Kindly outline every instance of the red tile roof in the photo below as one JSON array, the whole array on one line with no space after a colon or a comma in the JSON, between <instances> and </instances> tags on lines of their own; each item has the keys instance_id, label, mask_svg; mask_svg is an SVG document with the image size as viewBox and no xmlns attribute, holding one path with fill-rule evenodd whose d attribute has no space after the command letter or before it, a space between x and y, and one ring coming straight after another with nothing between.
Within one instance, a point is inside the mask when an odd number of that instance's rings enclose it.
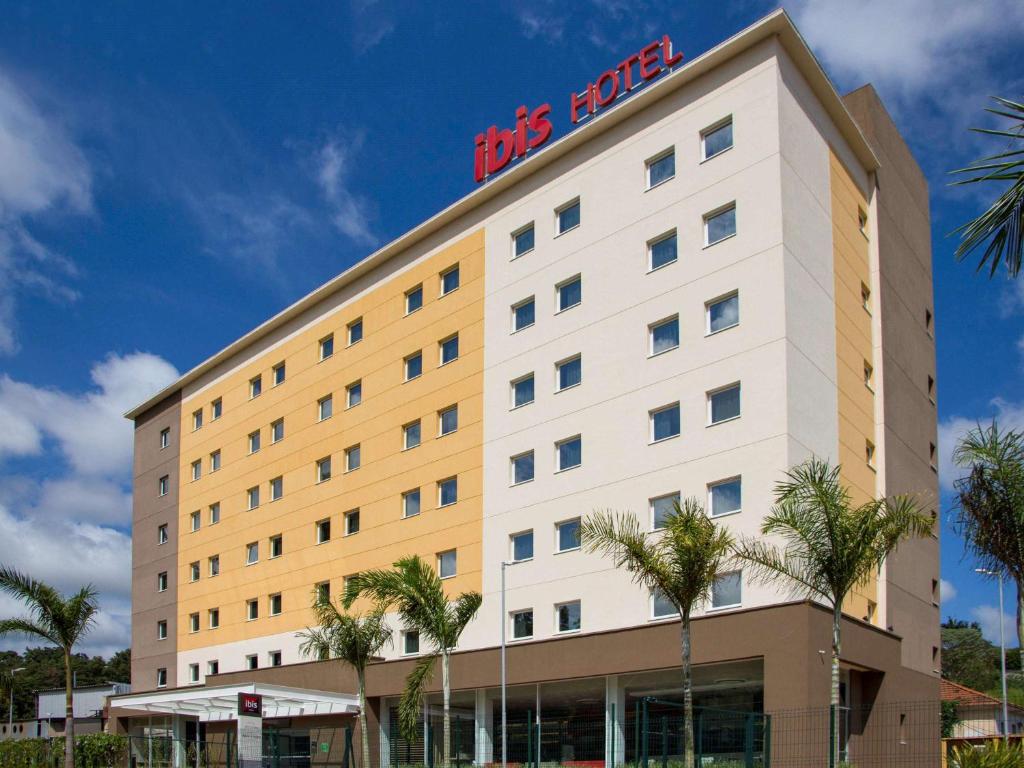
<instances>
[{"instance_id":1,"label":"red tile roof","mask_svg":"<svg viewBox=\"0 0 1024 768\"><path fill-rule=\"evenodd\" d=\"M953 701L966 706L1002 706L1001 700L946 679L941 679L940 684L940 697L942 701ZM1010 704L1009 708L1021 711L1016 705Z\"/></svg>"}]
</instances>

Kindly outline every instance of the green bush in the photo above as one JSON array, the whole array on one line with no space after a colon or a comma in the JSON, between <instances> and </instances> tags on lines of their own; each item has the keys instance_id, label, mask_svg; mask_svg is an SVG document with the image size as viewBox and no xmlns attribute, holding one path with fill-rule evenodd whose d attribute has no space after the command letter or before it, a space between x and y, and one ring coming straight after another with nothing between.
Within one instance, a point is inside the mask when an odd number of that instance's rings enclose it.
<instances>
[{"instance_id":1,"label":"green bush","mask_svg":"<svg viewBox=\"0 0 1024 768\"><path fill-rule=\"evenodd\" d=\"M950 765L956 768L1020 768L1024 763L1024 747L1021 743L1009 744L1000 740L993 740L983 747L975 747L966 745L957 747L953 750L950 760Z\"/></svg>"},{"instance_id":2,"label":"green bush","mask_svg":"<svg viewBox=\"0 0 1024 768\"><path fill-rule=\"evenodd\" d=\"M28 739L12 741L0 741L0 765L4 768L62 768L64 759L64 738L56 738L52 740L42 739ZM76 736L75 764L77 768L115 768L127 762L128 740L125 736L103 733Z\"/></svg>"}]
</instances>

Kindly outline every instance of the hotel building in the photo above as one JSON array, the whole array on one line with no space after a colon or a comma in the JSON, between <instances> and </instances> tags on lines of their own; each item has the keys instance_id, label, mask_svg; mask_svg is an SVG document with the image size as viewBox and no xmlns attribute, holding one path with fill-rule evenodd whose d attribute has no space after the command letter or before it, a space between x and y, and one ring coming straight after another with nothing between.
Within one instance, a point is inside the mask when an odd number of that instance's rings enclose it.
<instances>
[{"instance_id":1,"label":"hotel building","mask_svg":"<svg viewBox=\"0 0 1024 768\"><path fill-rule=\"evenodd\" d=\"M288 716L294 729L313 711L339 723L354 712L354 676L338 662L303 658L296 633L311 625L314 589L339 597L349 576L414 553L435 564L450 593L479 590L484 605L466 630L452 663L454 705L473 723L470 756L481 764L495 759L500 627L507 628L510 707L557 711L589 701L605 720L604 760L621 762L632 700L653 690L668 698L678 689L678 620L671 608L601 556L580 551L578 521L598 509L631 510L653 534L674 499L697 496L717 523L738 536L756 536L784 471L814 454L838 464L855 500L912 491L932 506L937 500L935 374L928 191L923 175L870 85L840 97L784 12L775 13L648 85L517 164L254 329L127 414L135 423L132 690L114 704L128 730L163 716L174 733L231 717L223 691L261 690L270 716ZM769 712L828 706L830 612L777 585L759 584L738 568L722 575L693 625L698 702ZM939 674L938 538L907 542L844 607L843 696L850 708L937 698ZM394 643L368 674L373 758L387 765L394 747L393 705L423 645L395 619ZM500 615L501 562L507 562L506 614Z\"/></svg>"}]
</instances>

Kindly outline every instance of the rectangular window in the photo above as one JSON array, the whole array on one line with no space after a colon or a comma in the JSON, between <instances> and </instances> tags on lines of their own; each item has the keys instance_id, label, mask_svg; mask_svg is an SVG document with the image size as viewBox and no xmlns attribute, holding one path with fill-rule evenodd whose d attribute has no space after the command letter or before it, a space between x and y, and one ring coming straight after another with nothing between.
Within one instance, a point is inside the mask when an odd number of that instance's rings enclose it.
<instances>
[{"instance_id":1,"label":"rectangular window","mask_svg":"<svg viewBox=\"0 0 1024 768\"><path fill-rule=\"evenodd\" d=\"M740 386L738 383L707 394L708 408L708 424L713 425L739 417L741 412L740 405Z\"/></svg>"},{"instance_id":2,"label":"rectangular window","mask_svg":"<svg viewBox=\"0 0 1024 768\"><path fill-rule=\"evenodd\" d=\"M534 402L534 375L532 373L511 382L512 407L515 408Z\"/></svg>"},{"instance_id":3,"label":"rectangular window","mask_svg":"<svg viewBox=\"0 0 1024 768\"><path fill-rule=\"evenodd\" d=\"M156 688L163 688L167 686L167 668L158 668L156 674Z\"/></svg>"},{"instance_id":4,"label":"rectangular window","mask_svg":"<svg viewBox=\"0 0 1024 768\"><path fill-rule=\"evenodd\" d=\"M259 451L261 446L261 432L258 430L248 434L248 448L249 454L253 454Z\"/></svg>"},{"instance_id":5,"label":"rectangular window","mask_svg":"<svg viewBox=\"0 0 1024 768\"><path fill-rule=\"evenodd\" d=\"M740 571L718 575L713 583L711 604L714 609L737 606L741 605L741 595L742 575Z\"/></svg>"},{"instance_id":6,"label":"rectangular window","mask_svg":"<svg viewBox=\"0 0 1024 768\"><path fill-rule=\"evenodd\" d=\"M561 441L556 444L557 470L561 471L577 467L581 465L582 459L582 437L578 435Z\"/></svg>"},{"instance_id":7,"label":"rectangular window","mask_svg":"<svg viewBox=\"0 0 1024 768\"><path fill-rule=\"evenodd\" d=\"M166 620L161 620L157 622L157 640L163 640L167 639L168 633Z\"/></svg>"},{"instance_id":8,"label":"rectangular window","mask_svg":"<svg viewBox=\"0 0 1024 768\"><path fill-rule=\"evenodd\" d=\"M210 454L210 471L214 472L219 470L221 466L221 450L216 450Z\"/></svg>"},{"instance_id":9,"label":"rectangular window","mask_svg":"<svg viewBox=\"0 0 1024 768\"><path fill-rule=\"evenodd\" d=\"M738 293L733 293L727 296L709 301L706 305L706 331L708 335L737 326L739 322L739 300Z\"/></svg>"},{"instance_id":10,"label":"rectangular window","mask_svg":"<svg viewBox=\"0 0 1024 768\"><path fill-rule=\"evenodd\" d=\"M268 656L269 662L271 667L278 667L283 665L283 659L282 652L278 650L269 652Z\"/></svg>"},{"instance_id":11,"label":"rectangular window","mask_svg":"<svg viewBox=\"0 0 1024 768\"><path fill-rule=\"evenodd\" d=\"M210 629L214 629L219 628L219 608L208 609L208 625Z\"/></svg>"},{"instance_id":12,"label":"rectangular window","mask_svg":"<svg viewBox=\"0 0 1024 768\"><path fill-rule=\"evenodd\" d=\"M158 544L163 544L167 543L168 539L168 529L167 524L160 524L157 529L157 536Z\"/></svg>"},{"instance_id":13,"label":"rectangular window","mask_svg":"<svg viewBox=\"0 0 1024 768\"><path fill-rule=\"evenodd\" d=\"M535 300L532 296L512 306L512 332L514 333L534 325L535 321Z\"/></svg>"},{"instance_id":14,"label":"rectangular window","mask_svg":"<svg viewBox=\"0 0 1024 768\"><path fill-rule=\"evenodd\" d=\"M443 579L452 577L456 575L457 565L457 559L456 550L450 550L437 554L437 564L439 577Z\"/></svg>"},{"instance_id":15,"label":"rectangular window","mask_svg":"<svg viewBox=\"0 0 1024 768\"><path fill-rule=\"evenodd\" d=\"M203 425L203 413L202 409L193 412L192 417L192 426L193 430L199 430Z\"/></svg>"},{"instance_id":16,"label":"rectangular window","mask_svg":"<svg viewBox=\"0 0 1024 768\"><path fill-rule=\"evenodd\" d=\"M330 541L331 537L331 524L329 518L317 522L315 525L316 531L316 540L317 544L321 544Z\"/></svg>"},{"instance_id":17,"label":"rectangular window","mask_svg":"<svg viewBox=\"0 0 1024 768\"><path fill-rule=\"evenodd\" d=\"M250 565L258 562L259 554L258 542L252 542L246 545L246 564Z\"/></svg>"},{"instance_id":18,"label":"rectangular window","mask_svg":"<svg viewBox=\"0 0 1024 768\"><path fill-rule=\"evenodd\" d=\"M269 616L275 616L282 614L282 597L280 593L276 594L269 595Z\"/></svg>"},{"instance_id":19,"label":"rectangular window","mask_svg":"<svg viewBox=\"0 0 1024 768\"><path fill-rule=\"evenodd\" d=\"M403 631L403 653L407 655L411 655L419 653L419 635L418 631L412 630Z\"/></svg>"},{"instance_id":20,"label":"rectangular window","mask_svg":"<svg viewBox=\"0 0 1024 768\"><path fill-rule=\"evenodd\" d=\"M732 120L731 116L725 120L715 124L701 132L701 152L702 160L707 160L733 147L733 131Z\"/></svg>"},{"instance_id":21,"label":"rectangular window","mask_svg":"<svg viewBox=\"0 0 1024 768\"><path fill-rule=\"evenodd\" d=\"M517 258L533 250L535 246L535 235L533 221L531 223L513 233L512 237L513 243L513 258Z\"/></svg>"},{"instance_id":22,"label":"rectangular window","mask_svg":"<svg viewBox=\"0 0 1024 768\"><path fill-rule=\"evenodd\" d=\"M418 285L405 293L405 314L409 315L421 308L423 304L423 292L422 285Z\"/></svg>"},{"instance_id":23,"label":"rectangular window","mask_svg":"<svg viewBox=\"0 0 1024 768\"><path fill-rule=\"evenodd\" d=\"M873 375L873 367L866 359L863 363L863 378L865 386L869 389L873 391L874 386Z\"/></svg>"},{"instance_id":24,"label":"rectangular window","mask_svg":"<svg viewBox=\"0 0 1024 768\"><path fill-rule=\"evenodd\" d=\"M209 523L212 525L219 523L220 519L220 502L215 502L209 506L208 512L209 514Z\"/></svg>"},{"instance_id":25,"label":"rectangular window","mask_svg":"<svg viewBox=\"0 0 1024 768\"><path fill-rule=\"evenodd\" d=\"M511 535L511 543L512 561L519 562L533 559L534 541L533 531L531 530Z\"/></svg>"},{"instance_id":26,"label":"rectangular window","mask_svg":"<svg viewBox=\"0 0 1024 768\"><path fill-rule=\"evenodd\" d=\"M709 507L711 516L716 517L741 512L742 482L740 477L714 483L708 485Z\"/></svg>"},{"instance_id":27,"label":"rectangular window","mask_svg":"<svg viewBox=\"0 0 1024 768\"><path fill-rule=\"evenodd\" d=\"M209 576L214 577L219 575L219 555L214 555L208 558L208 570Z\"/></svg>"},{"instance_id":28,"label":"rectangular window","mask_svg":"<svg viewBox=\"0 0 1024 768\"><path fill-rule=\"evenodd\" d=\"M219 672L219 662L216 660L212 660L207 662L207 676L217 675Z\"/></svg>"},{"instance_id":29,"label":"rectangular window","mask_svg":"<svg viewBox=\"0 0 1024 768\"><path fill-rule=\"evenodd\" d=\"M189 665L189 683L199 683L199 663L193 663Z\"/></svg>"},{"instance_id":30,"label":"rectangular window","mask_svg":"<svg viewBox=\"0 0 1024 768\"><path fill-rule=\"evenodd\" d=\"M580 630L581 626L581 605L580 601L573 601L556 606L557 626L557 632L562 633L575 632Z\"/></svg>"},{"instance_id":31,"label":"rectangular window","mask_svg":"<svg viewBox=\"0 0 1024 768\"><path fill-rule=\"evenodd\" d=\"M260 502L259 493L259 486L253 487L247 490L247 509L251 510L257 508Z\"/></svg>"},{"instance_id":32,"label":"rectangular window","mask_svg":"<svg viewBox=\"0 0 1024 768\"><path fill-rule=\"evenodd\" d=\"M679 326L678 315L652 324L648 327L649 345L649 355L654 356L675 349L679 347Z\"/></svg>"},{"instance_id":33,"label":"rectangular window","mask_svg":"<svg viewBox=\"0 0 1024 768\"><path fill-rule=\"evenodd\" d=\"M439 428L439 435L443 436L457 431L458 427L458 405L453 405L438 412Z\"/></svg>"},{"instance_id":34,"label":"rectangular window","mask_svg":"<svg viewBox=\"0 0 1024 768\"><path fill-rule=\"evenodd\" d=\"M285 434L284 421L283 418L273 422L270 424L272 444L282 440Z\"/></svg>"},{"instance_id":35,"label":"rectangular window","mask_svg":"<svg viewBox=\"0 0 1024 768\"><path fill-rule=\"evenodd\" d=\"M459 355L459 342L458 333L452 336L439 342L440 362L440 366L458 359Z\"/></svg>"},{"instance_id":36,"label":"rectangular window","mask_svg":"<svg viewBox=\"0 0 1024 768\"><path fill-rule=\"evenodd\" d=\"M201 460L197 460L192 462L191 467L191 477L192 481L196 481L200 479L202 474L201 464Z\"/></svg>"},{"instance_id":37,"label":"rectangular window","mask_svg":"<svg viewBox=\"0 0 1024 768\"><path fill-rule=\"evenodd\" d=\"M158 496L165 496L169 491L169 476L166 475L159 478L158 483Z\"/></svg>"},{"instance_id":38,"label":"rectangular window","mask_svg":"<svg viewBox=\"0 0 1024 768\"><path fill-rule=\"evenodd\" d=\"M673 178L675 174L675 157L674 148L660 154L656 157L647 161L646 166L647 188L650 189Z\"/></svg>"},{"instance_id":39,"label":"rectangular window","mask_svg":"<svg viewBox=\"0 0 1024 768\"><path fill-rule=\"evenodd\" d=\"M159 572L157 580L157 591L160 592L166 591L168 584L168 576L167 572Z\"/></svg>"},{"instance_id":40,"label":"rectangular window","mask_svg":"<svg viewBox=\"0 0 1024 768\"><path fill-rule=\"evenodd\" d=\"M873 442L869 440L865 440L865 460L869 467L874 467L875 459L875 446Z\"/></svg>"},{"instance_id":41,"label":"rectangular window","mask_svg":"<svg viewBox=\"0 0 1024 768\"><path fill-rule=\"evenodd\" d=\"M270 498L272 502L283 497L283 476L279 476L270 480L269 483Z\"/></svg>"},{"instance_id":42,"label":"rectangular window","mask_svg":"<svg viewBox=\"0 0 1024 768\"><path fill-rule=\"evenodd\" d=\"M533 450L511 457L510 461L511 465L511 474L512 484L518 484L530 481L534 479L534 453Z\"/></svg>"},{"instance_id":43,"label":"rectangular window","mask_svg":"<svg viewBox=\"0 0 1024 768\"><path fill-rule=\"evenodd\" d=\"M421 422L417 420L403 426L403 449L408 449L416 447L421 444Z\"/></svg>"},{"instance_id":44,"label":"rectangular window","mask_svg":"<svg viewBox=\"0 0 1024 768\"><path fill-rule=\"evenodd\" d=\"M257 397L262 393L262 379L260 375L258 375L249 380L249 393L250 399Z\"/></svg>"},{"instance_id":45,"label":"rectangular window","mask_svg":"<svg viewBox=\"0 0 1024 768\"><path fill-rule=\"evenodd\" d=\"M652 618L662 618L671 617L679 615L675 604L660 590L656 589L652 591L651 603L652 605Z\"/></svg>"},{"instance_id":46,"label":"rectangular window","mask_svg":"<svg viewBox=\"0 0 1024 768\"><path fill-rule=\"evenodd\" d=\"M326 604L331 602L331 586L329 581L324 581L315 585L316 602L320 604Z\"/></svg>"},{"instance_id":47,"label":"rectangular window","mask_svg":"<svg viewBox=\"0 0 1024 768\"><path fill-rule=\"evenodd\" d=\"M578 275L570 279L561 283L556 286L556 303L557 311L561 312L581 304L582 296L582 277Z\"/></svg>"},{"instance_id":48,"label":"rectangular window","mask_svg":"<svg viewBox=\"0 0 1024 768\"><path fill-rule=\"evenodd\" d=\"M318 421L322 421L329 418L333 415L333 399L332 395L328 395L317 400L318 408Z\"/></svg>"},{"instance_id":49,"label":"rectangular window","mask_svg":"<svg viewBox=\"0 0 1024 768\"><path fill-rule=\"evenodd\" d=\"M259 616L258 599L251 599L247 601L247 620L252 621L258 619Z\"/></svg>"},{"instance_id":50,"label":"rectangular window","mask_svg":"<svg viewBox=\"0 0 1024 768\"><path fill-rule=\"evenodd\" d=\"M559 208L556 212L556 228L559 235L576 228L580 225L581 218L580 203L579 198Z\"/></svg>"},{"instance_id":51,"label":"rectangular window","mask_svg":"<svg viewBox=\"0 0 1024 768\"><path fill-rule=\"evenodd\" d=\"M869 314L871 314L871 290L866 284L862 283L861 286L861 304L863 309Z\"/></svg>"},{"instance_id":52,"label":"rectangular window","mask_svg":"<svg viewBox=\"0 0 1024 768\"><path fill-rule=\"evenodd\" d=\"M407 518L420 514L420 489L413 489L402 494L403 516Z\"/></svg>"},{"instance_id":53,"label":"rectangular window","mask_svg":"<svg viewBox=\"0 0 1024 768\"><path fill-rule=\"evenodd\" d=\"M190 632L195 633L199 631L200 627L200 618L199 613L191 613L189 617L189 628Z\"/></svg>"},{"instance_id":54,"label":"rectangular window","mask_svg":"<svg viewBox=\"0 0 1024 768\"><path fill-rule=\"evenodd\" d=\"M200 563L197 561L190 563L189 569L190 575L190 582L197 582L200 578Z\"/></svg>"},{"instance_id":55,"label":"rectangular window","mask_svg":"<svg viewBox=\"0 0 1024 768\"><path fill-rule=\"evenodd\" d=\"M345 535L352 535L358 533L360 529L360 509L355 509L344 513L343 519L344 521Z\"/></svg>"},{"instance_id":56,"label":"rectangular window","mask_svg":"<svg viewBox=\"0 0 1024 768\"><path fill-rule=\"evenodd\" d=\"M405 380L408 381L417 378L422 374L422 352L417 352L404 358Z\"/></svg>"},{"instance_id":57,"label":"rectangular window","mask_svg":"<svg viewBox=\"0 0 1024 768\"><path fill-rule=\"evenodd\" d=\"M358 318L348 324L347 329L348 345L350 346L362 340L363 336L363 327L362 318Z\"/></svg>"},{"instance_id":58,"label":"rectangular window","mask_svg":"<svg viewBox=\"0 0 1024 768\"><path fill-rule=\"evenodd\" d=\"M326 457L316 461L316 474L317 482L322 482L331 479L331 457Z\"/></svg>"},{"instance_id":59,"label":"rectangular window","mask_svg":"<svg viewBox=\"0 0 1024 768\"><path fill-rule=\"evenodd\" d=\"M556 391L561 391L580 384L582 380L582 358L580 354L566 360L556 363Z\"/></svg>"},{"instance_id":60,"label":"rectangular window","mask_svg":"<svg viewBox=\"0 0 1024 768\"><path fill-rule=\"evenodd\" d=\"M564 552L576 550L580 548L580 519L577 518L556 524L556 546L558 552Z\"/></svg>"},{"instance_id":61,"label":"rectangular window","mask_svg":"<svg viewBox=\"0 0 1024 768\"><path fill-rule=\"evenodd\" d=\"M170 428L163 428L160 433L160 447L161 449L169 447L170 442Z\"/></svg>"},{"instance_id":62,"label":"rectangular window","mask_svg":"<svg viewBox=\"0 0 1024 768\"><path fill-rule=\"evenodd\" d=\"M931 336L933 332L933 312L929 309L925 309L925 326L926 332Z\"/></svg>"},{"instance_id":63,"label":"rectangular window","mask_svg":"<svg viewBox=\"0 0 1024 768\"><path fill-rule=\"evenodd\" d=\"M201 522L200 516L200 512L195 511L190 514L190 530L193 532L200 530Z\"/></svg>"},{"instance_id":64,"label":"rectangular window","mask_svg":"<svg viewBox=\"0 0 1024 768\"><path fill-rule=\"evenodd\" d=\"M929 375L927 377L927 385L926 389L929 400L934 404L935 402L935 380L933 376Z\"/></svg>"},{"instance_id":65,"label":"rectangular window","mask_svg":"<svg viewBox=\"0 0 1024 768\"><path fill-rule=\"evenodd\" d=\"M211 421L219 419L222 415L223 410L222 399L218 398L213 400L211 404Z\"/></svg>"},{"instance_id":66,"label":"rectangular window","mask_svg":"<svg viewBox=\"0 0 1024 768\"><path fill-rule=\"evenodd\" d=\"M727 207L705 215L704 224L705 246L709 246L735 235L737 230L736 217L736 207L734 202Z\"/></svg>"},{"instance_id":67,"label":"rectangular window","mask_svg":"<svg viewBox=\"0 0 1024 768\"><path fill-rule=\"evenodd\" d=\"M681 497L679 492L672 493L649 499L652 530L658 530L664 527L668 516L675 512L680 501Z\"/></svg>"},{"instance_id":68,"label":"rectangular window","mask_svg":"<svg viewBox=\"0 0 1024 768\"><path fill-rule=\"evenodd\" d=\"M650 430L650 441L655 442L678 436L680 432L680 406L678 402L649 412Z\"/></svg>"},{"instance_id":69,"label":"rectangular window","mask_svg":"<svg viewBox=\"0 0 1024 768\"><path fill-rule=\"evenodd\" d=\"M440 274L440 295L445 296L460 287L460 274L459 265L455 265L444 272Z\"/></svg>"},{"instance_id":70,"label":"rectangular window","mask_svg":"<svg viewBox=\"0 0 1024 768\"><path fill-rule=\"evenodd\" d=\"M347 396L347 407L351 408L360 404L362 399L362 389L361 380L349 384L346 390Z\"/></svg>"},{"instance_id":71,"label":"rectangular window","mask_svg":"<svg viewBox=\"0 0 1024 768\"><path fill-rule=\"evenodd\" d=\"M649 271L653 271L672 263L676 262L678 257L677 244L677 234L674 230L670 233L662 236L647 243L648 257L648 267Z\"/></svg>"},{"instance_id":72,"label":"rectangular window","mask_svg":"<svg viewBox=\"0 0 1024 768\"><path fill-rule=\"evenodd\" d=\"M254 670L258 669L258 655L254 654L246 655L246 670Z\"/></svg>"},{"instance_id":73,"label":"rectangular window","mask_svg":"<svg viewBox=\"0 0 1024 768\"><path fill-rule=\"evenodd\" d=\"M456 503L458 498L457 483L457 478L453 477L438 482L438 506L441 507Z\"/></svg>"},{"instance_id":74,"label":"rectangular window","mask_svg":"<svg viewBox=\"0 0 1024 768\"><path fill-rule=\"evenodd\" d=\"M520 639L531 638L533 635L533 611L531 609L521 611L513 612L511 616L512 626L512 633L513 639Z\"/></svg>"},{"instance_id":75,"label":"rectangular window","mask_svg":"<svg viewBox=\"0 0 1024 768\"><path fill-rule=\"evenodd\" d=\"M345 472L351 472L361 467L361 446L358 444L345 449Z\"/></svg>"},{"instance_id":76,"label":"rectangular window","mask_svg":"<svg viewBox=\"0 0 1024 768\"><path fill-rule=\"evenodd\" d=\"M272 367L272 379L273 387L282 384L286 378L286 366L284 362L282 362Z\"/></svg>"},{"instance_id":77,"label":"rectangular window","mask_svg":"<svg viewBox=\"0 0 1024 768\"><path fill-rule=\"evenodd\" d=\"M866 211L863 209L858 207L858 226L861 233L866 237L868 237L868 217Z\"/></svg>"},{"instance_id":78,"label":"rectangular window","mask_svg":"<svg viewBox=\"0 0 1024 768\"><path fill-rule=\"evenodd\" d=\"M333 334L329 334L318 342L319 356L320 361L330 358L333 354L334 340Z\"/></svg>"}]
</instances>

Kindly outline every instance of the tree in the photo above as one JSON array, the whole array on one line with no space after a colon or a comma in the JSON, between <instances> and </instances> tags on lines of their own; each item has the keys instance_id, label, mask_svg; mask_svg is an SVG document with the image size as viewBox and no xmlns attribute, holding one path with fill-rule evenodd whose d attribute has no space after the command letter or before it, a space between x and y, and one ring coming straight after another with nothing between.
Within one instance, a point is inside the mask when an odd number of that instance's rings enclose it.
<instances>
[{"instance_id":1,"label":"tree","mask_svg":"<svg viewBox=\"0 0 1024 768\"><path fill-rule=\"evenodd\" d=\"M958 525L966 547L981 568L993 574L1004 573L1014 580L1017 588L1017 627L1018 641L1024 655L1024 433L1013 430L1002 430L994 420L989 427L978 426L961 438L952 456L958 465L969 469L968 475L954 483L957 494Z\"/></svg>"},{"instance_id":2,"label":"tree","mask_svg":"<svg viewBox=\"0 0 1024 768\"><path fill-rule=\"evenodd\" d=\"M0 636L15 634L34 636L52 643L60 648L64 656L66 714L65 737L65 768L74 768L74 733L72 657L73 646L93 628L98 610L97 592L91 585L81 588L76 594L66 597L52 587L12 568L0 566L0 590L26 605L28 616L0 620Z\"/></svg>"},{"instance_id":3,"label":"tree","mask_svg":"<svg viewBox=\"0 0 1024 768\"><path fill-rule=\"evenodd\" d=\"M982 632L978 623L956 622L947 621L941 627L942 653L942 677L978 691L987 691L998 682L998 650L982 636Z\"/></svg>"},{"instance_id":4,"label":"tree","mask_svg":"<svg viewBox=\"0 0 1024 768\"><path fill-rule=\"evenodd\" d=\"M839 699L839 669L842 605L853 589L868 582L872 575L876 574L886 558L906 538L927 536L932 528L932 519L920 510L915 498L905 495L870 500L860 505L853 505L848 489L840 483L840 468L813 457L788 471L785 479L775 486L775 503L763 521L761 531L766 536L780 536L784 543L782 547L762 539L744 539L737 549L737 555L750 566L753 578L765 581L782 580L807 597L824 602L832 610L831 694L833 735L838 733ZM833 738L829 765L835 765L838 758L838 738Z\"/></svg>"},{"instance_id":5,"label":"tree","mask_svg":"<svg viewBox=\"0 0 1024 768\"><path fill-rule=\"evenodd\" d=\"M425 687L433 672L437 659L441 658L443 697L443 766L449 766L451 758L450 697L450 657L464 629L480 608L482 597L479 592L463 592L450 602L439 575L418 556L409 556L394 562L393 568L365 571L351 578L344 599L344 605L347 610L360 595L375 600L379 611L395 609L407 629L418 631L421 642L426 641L432 648L432 652L420 659L408 677L399 707L399 723L403 737L410 741L415 738Z\"/></svg>"},{"instance_id":6,"label":"tree","mask_svg":"<svg viewBox=\"0 0 1024 768\"><path fill-rule=\"evenodd\" d=\"M988 264L990 278L995 274L1000 264L1004 262L1010 277L1017 277L1020 273L1024 251L1024 146L1018 143L1024 140L1024 105L998 97L993 98L1000 108L987 108L987 112L1012 120L1016 124L1005 130L973 128L975 132L1009 139L1006 151L983 158L968 166L951 172L970 176L954 183L960 185L996 181L1007 188L984 213L953 231L962 238L955 255L958 262L988 242L976 269L980 270Z\"/></svg>"},{"instance_id":7,"label":"tree","mask_svg":"<svg viewBox=\"0 0 1024 768\"><path fill-rule=\"evenodd\" d=\"M643 530L636 515L629 513L598 512L583 521L580 529L581 543L589 552L599 552L611 557L616 567L626 569L638 584L658 592L673 603L681 617L680 635L684 705L684 766L694 765L693 701L691 651L691 616L694 609L709 598L714 582L730 559L734 542L729 532L713 523L698 500L691 498L676 506L665 518L663 527L652 534Z\"/></svg>"},{"instance_id":8,"label":"tree","mask_svg":"<svg viewBox=\"0 0 1024 768\"><path fill-rule=\"evenodd\" d=\"M338 658L355 669L358 680L358 691L360 706L360 722L362 753L362 765L366 768L370 767L369 738L366 713L367 706L366 699L365 670L367 665L391 639L392 634L380 610L363 617L355 614L343 613L329 600L320 598L319 593L315 593L313 608L318 626L298 633L297 637L304 638L299 648L302 654L320 659Z\"/></svg>"}]
</instances>

